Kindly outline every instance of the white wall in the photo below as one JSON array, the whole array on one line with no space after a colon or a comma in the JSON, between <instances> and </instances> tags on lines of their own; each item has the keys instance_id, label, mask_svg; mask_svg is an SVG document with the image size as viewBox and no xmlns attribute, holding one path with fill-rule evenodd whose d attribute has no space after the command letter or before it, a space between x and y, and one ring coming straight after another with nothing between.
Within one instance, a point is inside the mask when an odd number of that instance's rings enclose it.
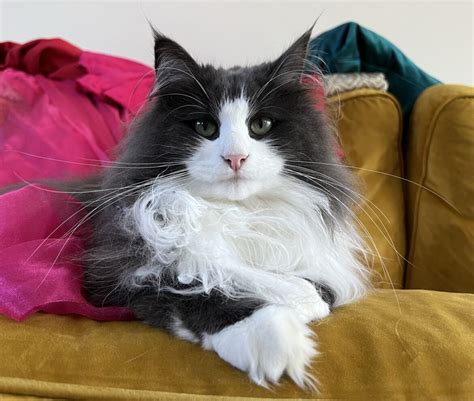
<instances>
[{"instance_id":1,"label":"white wall","mask_svg":"<svg viewBox=\"0 0 474 401\"><path fill-rule=\"evenodd\" d=\"M473 84L473 6L471 1L458 2L420 1L403 2L317 1L196 1L138 1L134 2L100 1L79 2L75 1L4 1L0 9L0 40L9 40L21 42L41 37L62 37L83 48L139 60L148 64L152 64L152 42L146 18L153 22L162 32L178 40L200 60L214 62L227 66L261 61L275 56L298 35L308 27L319 14L323 13L315 30L315 34L349 20L353 20L386 37L398 46L421 67L444 82Z\"/></svg>"}]
</instances>

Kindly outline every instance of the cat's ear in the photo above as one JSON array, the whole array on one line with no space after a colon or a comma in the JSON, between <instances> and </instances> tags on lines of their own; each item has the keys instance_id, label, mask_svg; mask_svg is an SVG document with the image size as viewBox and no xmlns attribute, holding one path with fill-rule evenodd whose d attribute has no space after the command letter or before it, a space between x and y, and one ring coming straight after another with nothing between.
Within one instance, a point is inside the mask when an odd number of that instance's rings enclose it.
<instances>
[{"instance_id":1,"label":"cat's ear","mask_svg":"<svg viewBox=\"0 0 474 401\"><path fill-rule=\"evenodd\" d=\"M272 63L271 74L275 77L280 77L285 80L293 78L300 79L302 74L308 69L309 63L308 53L311 36L314 25L297 39L294 42L279 58Z\"/></svg>"},{"instance_id":2,"label":"cat's ear","mask_svg":"<svg viewBox=\"0 0 474 401\"><path fill-rule=\"evenodd\" d=\"M154 40L154 53L155 61L154 65L158 82L159 81L168 80L171 78L183 78L188 77L193 74L199 68L196 62L192 57L183 47L171 39L165 36L153 27L152 29Z\"/></svg>"}]
</instances>

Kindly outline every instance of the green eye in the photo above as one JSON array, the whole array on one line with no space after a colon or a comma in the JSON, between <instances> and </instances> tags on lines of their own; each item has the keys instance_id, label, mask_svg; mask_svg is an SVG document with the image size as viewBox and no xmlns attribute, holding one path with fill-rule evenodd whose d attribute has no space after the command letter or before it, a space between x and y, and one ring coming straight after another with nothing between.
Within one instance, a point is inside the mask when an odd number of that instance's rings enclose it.
<instances>
[{"instance_id":1,"label":"green eye","mask_svg":"<svg viewBox=\"0 0 474 401\"><path fill-rule=\"evenodd\" d=\"M210 137L215 134L217 129L216 125L212 122L207 120L197 120L194 124L194 130L200 135L204 137Z\"/></svg>"},{"instance_id":2,"label":"green eye","mask_svg":"<svg viewBox=\"0 0 474 401\"><path fill-rule=\"evenodd\" d=\"M273 123L271 119L269 118L264 117L260 117L255 119L251 121L250 126L251 131L256 135L261 136L265 135L266 134L272 129Z\"/></svg>"}]
</instances>

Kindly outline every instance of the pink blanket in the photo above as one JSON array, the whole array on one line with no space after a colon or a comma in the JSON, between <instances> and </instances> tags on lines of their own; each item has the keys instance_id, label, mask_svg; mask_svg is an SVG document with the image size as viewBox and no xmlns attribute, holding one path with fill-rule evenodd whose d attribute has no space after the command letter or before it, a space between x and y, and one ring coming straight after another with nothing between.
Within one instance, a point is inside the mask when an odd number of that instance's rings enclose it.
<instances>
[{"instance_id":1,"label":"pink blanket","mask_svg":"<svg viewBox=\"0 0 474 401\"><path fill-rule=\"evenodd\" d=\"M35 41L22 45L11 43L0 44L0 188L9 184L47 178L61 179L89 175L111 159L115 147L123 135L125 125L144 102L154 78L153 70L143 65L123 59L83 51L59 39ZM72 313L99 320L131 319L132 315L128 310L117 308L96 308L86 302L81 293L81 265L70 261L83 250L82 229L69 235L81 216L81 206L67 195L52 191L45 187L29 186L0 196L0 313L18 321L36 311L61 314Z\"/></svg>"}]
</instances>

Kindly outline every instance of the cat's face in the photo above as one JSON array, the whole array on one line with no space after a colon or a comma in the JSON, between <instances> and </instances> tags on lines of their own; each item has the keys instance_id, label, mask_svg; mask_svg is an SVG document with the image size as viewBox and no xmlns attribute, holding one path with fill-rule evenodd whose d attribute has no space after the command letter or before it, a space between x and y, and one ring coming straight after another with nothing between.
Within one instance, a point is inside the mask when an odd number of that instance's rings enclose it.
<instances>
[{"instance_id":1,"label":"cat's face","mask_svg":"<svg viewBox=\"0 0 474 401\"><path fill-rule=\"evenodd\" d=\"M186 161L187 170L194 181L193 186L194 191L204 195L233 200L242 200L275 184L282 172L285 163L284 158L278 151L277 147L272 144L272 130L278 130L282 120L269 111L258 110L252 99L254 94L250 93L243 82L241 92L223 93L217 104L216 117L204 117L202 121L198 120L194 128L201 136L192 154Z\"/></svg>"},{"instance_id":2,"label":"cat's face","mask_svg":"<svg viewBox=\"0 0 474 401\"><path fill-rule=\"evenodd\" d=\"M242 200L278 185L282 177L291 176L312 185L324 187L321 183L322 174L333 178L342 175L337 172L339 165L333 156L333 141L323 117L315 108L310 96L314 87L303 82L304 71L308 69L307 48L311 32L307 32L275 61L252 67L237 67L226 69L197 64L187 52L175 42L159 34L155 33L155 53L156 83L147 112L132 131L123 157L124 161L154 163L161 165L157 170L149 169L138 174L135 181L154 175L174 175L186 181L193 191L204 197L233 200ZM335 192L326 185L325 192Z\"/></svg>"}]
</instances>

